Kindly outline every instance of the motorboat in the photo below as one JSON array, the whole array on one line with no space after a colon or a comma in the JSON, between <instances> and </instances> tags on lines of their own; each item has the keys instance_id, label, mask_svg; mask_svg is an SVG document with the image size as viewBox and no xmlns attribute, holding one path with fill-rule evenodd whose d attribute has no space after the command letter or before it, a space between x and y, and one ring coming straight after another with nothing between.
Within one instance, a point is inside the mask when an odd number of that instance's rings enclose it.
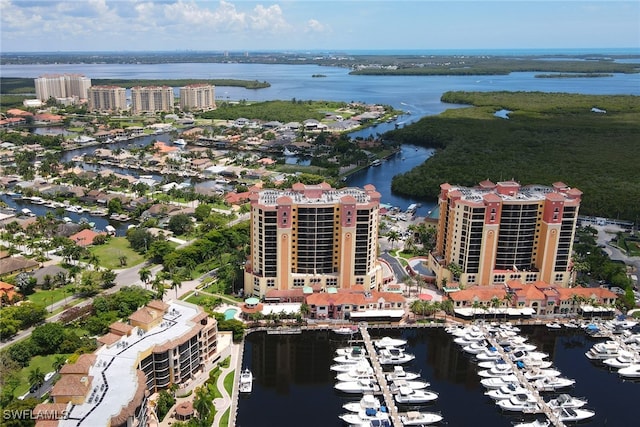
<instances>
[{"instance_id":1,"label":"motorboat","mask_svg":"<svg viewBox=\"0 0 640 427\"><path fill-rule=\"evenodd\" d=\"M499 364L489 369L485 369L478 372L478 375L484 378L501 377L507 375L513 374L513 370L510 364Z\"/></svg>"},{"instance_id":2,"label":"motorboat","mask_svg":"<svg viewBox=\"0 0 640 427\"><path fill-rule=\"evenodd\" d=\"M545 378L556 377L560 376L561 372L557 370L553 369L540 369L534 368L534 369L524 372L524 376L527 380L532 381Z\"/></svg>"},{"instance_id":3,"label":"motorboat","mask_svg":"<svg viewBox=\"0 0 640 427\"><path fill-rule=\"evenodd\" d=\"M344 373L348 372L353 370L357 365L358 369L365 369L365 367L372 367L367 359L363 359L363 360L355 364L351 363L338 363L330 366L330 370L335 372Z\"/></svg>"},{"instance_id":4,"label":"motorboat","mask_svg":"<svg viewBox=\"0 0 640 427\"><path fill-rule=\"evenodd\" d=\"M358 393L362 394L367 392L372 393L379 392L380 388L376 381L369 379L360 379L362 380L354 381L339 382L333 387L337 390L346 393Z\"/></svg>"},{"instance_id":5,"label":"motorboat","mask_svg":"<svg viewBox=\"0 0 640 427\"><path fill-rule=\"evenodd\" d=\"M394 366L393 372L387 374L386 377L387 381L405 380L409 381L410 380L415 380L421 376L417 373L407 371L406 372L402 366Z\"/></svg>"},{"instance_id":6,"label":"motorboat","mask_svg":"<svg viewBox=\"0 0 640 427\"><path fill-rule=\"evenodd\" d=\"M548 358L548 354L542 352L534 351L517 350L510 353L510 357L512 361L516 362L527 358L532 359L538 359L540 360Z\"/></svg>"},{"instance_id":7,"label":"motorboat","mask_svg":"<svg viewBox=\"0 0 640 427\"><path fill-rule=\"evenodd\" d=\"M479 381L485 388L490 389L497 389L503 386L511 384L519 384L518 378L514 375L504 375L506 376L498 377L485 378Z\"/></svg>"},{"instance_id":8,"label":"motorboat","mask_svg":"<svg viewBox=\"0 0 640 427\"><path fill-rule=\"evenodd\" d=\"M559 322L556 321L552 322L546 323L546 327L550 330L559 330L563 327L562 326Z\"/></svg>"},{"instance_id":9,"label":"motorboat","mask_svg":"<svg viewBox=\"0 0 640 427\"><path fill-rule=\"evenodd\" d=\"M620 344L614 341L604 341L606 342L595 343L584 355L591 360L604 360L609 358L618 357L620 350Z\"/></svg>"},{"instance_id":10,"label":"motorboat","mask_svg":"<svg viewBox=\"0 0 640 427\"><path fill-rule=\"evenodd\" d=\"M499 360L482 361L477 364L479 368L488 369L490 369L496 366L507 365L507 363L502 359L497 359Z\"/></svg>"},{"instance_id":11,"label":"motorboat","mask_svg":"<svg viewBox=\"0 0 640 427\"><path fill-rule=\"evenodd\" d=\"M334 333L341 335L350 335L354 334L358 332L358 330L357 326L353 325L354 326L346 326L334 329L333 330Z\"/></svg>"},{"instance_id":12,"label":"motorboat","mask_svg":"<svg viewBox=\"0 0 640 427\"><path fill-rule=\"evenodd\" d=\"M253 377L252 372L248 369L243 369L241 372L239 382L239 393L249 393L252 391Z\"/></svg>"},{"instance_id":13,"label":"motorboat","mask_svg":"<svg viewBox=\"0 0 640 427\"><path fill-rule=\"evenodd\" d=\"M410 412L399 414L400 420L404 426L422 426L441 422L443 418L440 414L436 413L429 412L409 411Z\"/></svg>"},{"instance_id":14,"label":"motorboat","mask_svg":"<svg viewBox=\"0 0 640 427\"><path fill-rule=\"evenodd\" d=\"M555 414L561 422L576 422L584 420L592 417L595 415L595 411L579 408L560 408Z\"/></svg>"},{"instance_id":15,"label":"motorboat","mask_svg":"<svg viewBox=\"0 0 640 427\"><path fill-rule=\"evenodd\" d=\"M401 347L407 344L407 341L402 339L385 336L383 338L373 341L374 346L380 349L383 348L396 348Z\"/></svg>"},{"instance_id":16,"label":"motorboat","mask_svg":"<svg viewBox=\"0 0 640 427\"><path fill-rule=\"evenodd\" d=\"M587 400L573 397L568 394L561 394L555 398L548 401L547 404L552 410L562 408L580 408L587 404Z\"/></svg>"},{"instance_id":17,"label":"motorboat","mask_svg":"<svg viewBox=\"0 0 640 427\"><path fill-rule=\"evenodd\" d=\"M548 427L551 425L551 421L547 419L543 420L539 420L537 419L532 421L526 422L521 422L513 424L514 427Z\"/></svg>"},{"instance_id":18,"label":"motorboat","mask_svg":"<svg viewBox=\"0 0 640 427\"><path fill-rule=\"evenodd\" d=\"M414 380L410 381L402 380L397 380L389 385L391 393L397 392L399 388L403 387L407 387L415 390L424 389L430 386L429 382Z\"/></svg>"},{"instance_id":19,"label":"motorboat","mask_svg":"<svg viewBox=\"0 0 640 427\"><path fill-rule=\"evenodd\" d=\"M362 398L359 401L346 403L341 407L348 411L357 413L364 409L369 408L373 408L379 410L382 405L378 398L371 394L364 394Z\"/></svg>"},{"instance_id":20,"label":"motorboat","mask_svg":"<svg viewBox=\"0 0 640 427\"><path fill-rule=\"evenodd\" d=\"M398 404L417 404L430 402L438 398L438 394L434 392L430 391L420 390L416 390L406 387L400 387L395 395L394 393L394 398Z\"/></svg>"},{"instance_id":21,"label":"motorboat","mask_svg":"<svg viewBox=\"0 0 640 427\"><path fill-rule=\"evenodd\" d=\"M640 364L636 363L635 363L623 368L622 368L618 370L618 374L622 377L627 378L640 378Z\"/></svg>"},{"instance_id":22,"label":"motorboat","mask_svg":"<svg viewBox=\"0 0 640 427\"><path fill-rule=\"evenodd\" d=\"M357 413L348 413L340 415L339 418L345 422L350 425L363 426L370 426L371 421L376 420L389 420L389 413L387 412L385 407L381 407L379 410L374 408L366 408L361 410Z\"/></svg>"},{"instance_id":23,"label":"motorboat","mask_svg":"<svg viewBox=\"0 0 640 427\"><path fill-rule=\"evenodd\" d=\"M508 399L515 394L521 393L525 393L529 390L516 383L511 383L496 389L492 389L484 393L487 396L497 401L501 400Z\"/></svg>"},{"instance_id":24,"label":"motorboat","mask_svg":"<svg viewBox=\"0 0 640 427\"><path fill-rule=\"evenodd\" d=\"M345 365L350 368L348 371L339 373L335 378L339 381L356 381L360 379L368 379L375 378L375 373L371 365L367 362L363 363L351 364Z\"/></svg>"},{"instance_id":25,"label":"motorboat","mask_svg":"<svg viewBox=\"0 0 640 427\"><path fill-rule=\"evenodd\" d=\"M533 395L529 392L525 393L520 393L512 395L509 399L500 400L495 403L503 410L512 412L535 413L542 412L542 409Z\"/></svg>"},{"instance_id":26,"label":"motorboat","mask_svg":"<svg viewBox=\"0 0 640 427\"><path fill-rule=\"evenodd\" d=\"M536 380L531 383L538 391L554 391L575 385L575 380L567 378L561 377L546 377L541 379Z\"/></svg>"},{"instance_id":27,"label":"motorboat","mask_svg":"<svg viewBox=\"0 0 640 427\"><path fill-rule=\"evenodd\" d=\"M180 138L173 141L173 144L183 146L187 145L186 141L184 139Z\"/></svg>"},{"instance_id":28,"label":"motorboat","mask_svg":"<svg viewBox=\"0 0 640 427\"><path fill-rule=\"evenodd\" d=\"M550 368L553 364L553 362L545 360L539 359L534 359L526 358L516 362L516 367L523 369L533 369L531 368L545 369Z\"/></svg>"},{"instance_id":29,"label":"motorboat","mask_svg":"<svg viewBox=\"0 0 640 427\"><path fill-rule=\"evenodd\" d=\"M477 341L479 342L473 342L463 347L463 351L467 353L474 354L478 354L485 351L487 349L487 345L486 342L482 341Z\"/></svg>"},{"instance_id":30,"label":"motorboat","mask_svg":"<svg viewBox=\"0 0 640 427\"><path fill-rule=\"evenodd\" d=\"M366 349L360 346L352 346L354 347L350 347L340 348L336 350L336 354L339 356L351 356L359 358L361 356L366 356Z\"/></svg>"},{"instance_id":31,"label":"motorboat","mask_svg":"<svg viewBox=\"0 0 640 427\"><path fill-rule=\"evenodd\" d=\"M501 354L498 351L495 347L488 347L486 350L480 353L476 354L476 358L481 361L494 361L502 358Z\"/></svg>"},{"instance_id":32,"label":"motorboat","mask_svg":"<svg viewBox=\"0 0 640 427\"><path fill-rule=\"evenodd\" d=\"M603 362L603 364L611 368L619 369L627 367L635 363L640 362L640 357L630 352L626 351L620 351L619 355L616 357L605 359Z\"/></svg>"},{"instance_id":33,"label":"motorboat","mask_svg":"<svg viewBox=\"0 0 640 427\"><path fill-rule=\"evenodd\" d=\"M469 331L464 335L460 337L455 338L454 341L457 345L465 346L475 342L485 341L485 334L481 331Z\"/></svg>"},{"instance_id":34,"label":"motorboat","mask_svg":"<svg viewBox=\"0 0 640 427\"><path fill-rule=\"evenodd\" d=\"M353 352L351 353L337 356L333 359L336 363L343 364L355 364L367 360L364 352Z\"/></svg>"},{"instance_id":35,"label":"motorboat","mask_svg":"<svg viewBox=\"0 0 640 427\"><path fill-rule=\"evenodd\" d=\"M537 347L536 346L532 344L522 343L519 343L508 346L504 348L505 352L516 352L520 351L529 352L535 351Z\"/></svg>"},{"instance_id":36,"label":"motorboat","mask_svg":"<svg viewBox=\"0 0 640 427\"><path fill-rule=\"evenodd\" d=\"M397 348L392 347L388 348L384 348L379 352L378 356L378 360L381 365L398 364L403 364L411 361L416 358L413 354L405 353L404 350Z\"/></svg>"}]
</instances>

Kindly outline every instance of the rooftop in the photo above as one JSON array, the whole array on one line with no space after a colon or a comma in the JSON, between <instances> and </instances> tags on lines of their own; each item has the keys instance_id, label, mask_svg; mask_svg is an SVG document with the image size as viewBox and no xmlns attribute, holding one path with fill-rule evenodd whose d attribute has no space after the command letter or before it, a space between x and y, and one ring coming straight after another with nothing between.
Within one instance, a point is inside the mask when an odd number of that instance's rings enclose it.
<instances>
[{"instance_id":1,"label":"rooftop","mask_svg":"<svg viewBox=\"0 0 640 427\"><path fill-rule=\"evenodd\" d=\"M88 389L87 397L82 405L74 405L69 412L68 419L60 421L59 426L63 427L92 426L105 426L111 418L119 415L124 408L134 401L139 388L131 385L139 384L139 374L137 368L140 358L148 353L149 349L165 344L191 331L194 326L193 319L199 316L201 310L195 305L176 300L170 304L161 324L147 332L135 327L130 336L125 336L109 345L104 345L95 352L96 361L89 367L89 376L93 378Z\"/></svg>"},{"instance_id":2,"label":"rooftop","mask_svg":"<svg viewBox=\"0 0 640 427\"><path fill-rule=\"evenodd\" d=\"M332 188L329 184L325 183L314 185L306 185L297 183L291 189L283 190L271 189L261 190L253 194L251 199L258 200L258 203L265 205L277 205L285 197L297 204L334 204L340 202L364 204L374 202L379 202L381 197L373 185L367 185L364 189L352 187L337 189Z\"/></svg>"}]
</instances>

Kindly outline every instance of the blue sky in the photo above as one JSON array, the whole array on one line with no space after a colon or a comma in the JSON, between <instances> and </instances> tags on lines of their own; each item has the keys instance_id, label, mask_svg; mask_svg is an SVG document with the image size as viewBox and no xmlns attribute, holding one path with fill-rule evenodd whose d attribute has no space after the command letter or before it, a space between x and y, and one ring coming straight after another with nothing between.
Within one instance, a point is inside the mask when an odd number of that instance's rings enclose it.
<instances>
[{"instance_id":1,"label":"blue sky","mask_svg":"<svg viewBox=\"0 0 640 427\"><path fill-rule=\"evenodd\" d=\"M332 51L422 49L622 48L640 49L640 1L538 0L467 1L449 0L349 0L335 1L301 0L250 1L158 0L0 0L1 51L114 51L173 50L249 51L264 50L328 50Z\"/></svg>"}]
</instances>

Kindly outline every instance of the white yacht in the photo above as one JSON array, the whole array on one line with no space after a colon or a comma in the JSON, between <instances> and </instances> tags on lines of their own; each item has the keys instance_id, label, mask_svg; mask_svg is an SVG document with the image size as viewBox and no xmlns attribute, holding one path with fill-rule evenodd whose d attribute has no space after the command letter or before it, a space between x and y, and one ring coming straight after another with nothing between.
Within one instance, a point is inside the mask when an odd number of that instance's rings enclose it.
<instances>
[{"instance_id":1,"label":"white yacht","mask_svg":"<svg viewBox=\"0 0 640 427\"><path fill-rule=\"evenodd\" d=\"M353 363L337 363L330 366L330 370L335 372L344 373L351 371L356 368L361 370L367 367L371 368L370 362L366 359L364 359L355 364Z\"/></svg>"},{"instance_id":2,"label":"white yacht","mask_svg":"<svg viewBox=\"0 0 640 427\"><path fill-rule=\"evenodd\" d=\"M640 362L640 357L630 352L622 350L617 357L609 358L604 360L603 362L607 367L618 369L627 367L632 364Z\"/></svg>"},{"instance_id":3,"label":"white yacht","mask_svg":"<svg viewBox=\"0 0 640 427\"><path fill-rule=\"evenodd\" d=\"M371 426L371 421L378 420L389 420L389 416L388 412L380 410L376 410L375 408L367 408L362 410L357 413L347 413L339 416L339 418L345 422L350 425L365 426Z\"/></svg>"},{"instance_id":4,"label":"white yacht","mask_svg":"<svg viewBox=\"0 0 640 427\"><path fill-rule=\"evenodd\" d=\"M567 378L561 377L547 377L542 379L536 380L532 382L533 387L540 391L554 391L575 385L575 380Z\"/></svg>"},{"instance_id":5,"label":"white yacht","mask_svg":"<svg viewBox=\"0 0 640 427\"><path fill-rule=\"evenodd\" d=\"M389 347L397 348L406 345L407 341L402 339L388 337L388 336L383 337L383 338L373 341L374 346L378 348L391 348Z\"/></svg>"},{"instance_id":6,"label":"white yacht","mask_svg":"<svg viewBox=\"0 0 640 427\"><path fill-rule=\"evenodd\" d=\"M360 379L362 380L354 381L339 382L333 387L337 390L346 393L358 393L362 394L367 392L372 393L379 392L380 388L376 381L369 379Z\"/></svg>"},{"instance_id":7,"label":"white yacht","mask_svg":"<svg viewBox=\"0 0 640 427\"><path fill-rule=\"evenodd\" d=\"M410 412L399 414L399 418L404 426L421 426L433 424L438 423L444 419L440 414L429 412L410 411Z\"/></svg>"},{"instance_id":8,"label":"white yacht","mask_svg":"<svg viewBox=\"0 0 640 427\"><path fill-rule=\"evenodd\" d=\"M366 356L366 349L360 346L351 346L353 347L348 347L340 348L336 350L336 354L339 356L353 356L355 357Z\"/></svg>"},{"instance_id":9,"label":"white yacht","mask_svg":"<svg viewBox=\"0 0 640 427\"><path fill-rule=\"evenodd\" d=\"M336 363L341 364L354 364L362 362L367 360L365 354L359 354L351 353L353 354L348 354L337 356L333 359Z\"/></svg>"},{"instance_id":10,"label":"white yacht","mask_svg":"<svg viewBox=\"0 0 640 427\"><path fill-rule=\"evenodd\" d=\"M356 364L351 366L353 367L349 371L340 373L336 377L336 379L343 382L356 381L363 379L375 379L375 373L372 367L368 364Z\"/></svg>"},{"instance_id":11,"label":"white yacht","mask_svg":"<svg viewBox=\"0 0 640 427\"><path fill-rule=\"evenodd\" d=\"M397 380L390 384L389 386L391 393L397 392L402 387L407 387L415 390L424 389L430 386L429 382L413 380L411 381L401 380Z\"/></svg>"},{"instance_id":12,"label":"white yacht","mask_svg":"<svg viewBox=\"0 0 640 427\"><path fill-rule=\"evenodd\" d=\"M553 369L541 369L535 368L525 372L524 375L525 378L530 381L534 381L540 379L555 377L562 375L560 371Z\"/></svg>"},{"instance_id":13,"label":"white yacht","mask_svg":"<svg viewBox=\"0 0 640 427\"><path fill-rule=\"evenodd\" d=\"M371 394L364 394L362 398L359 401L346 403L343 406L344 409L350 412L359 412L364 409L369 408L373 408L379 410L381 406L381 402L378 398Z\"/></svg>"},{"instance_id":14,"label":"white yacht","mask_svg":"<svg viewBox=\"0 0 640 427\"><path fill-rule=\"evenodd\" d=\"M438 394L434 392L421 390L416 390L406 387L402 387L398 391L394 396L397 403L404 404L417 404L429 402L438 399Z\"/></svg>"},{"instance_id":15,"label":"white yacht","mask_svg":"<svg viewBox=\"0 0 640 427\"><path fill-rule=\"evenodd\" d=\"M512 383L500 387L496 389L492 389L484 393L487 397L488 396L496 401L507 399L516 394L521 393L525 393L529 390L516 383Z\"/></svg>"},{"instance_id":16,"label":"white yacht","mask_svg":"<svg viewBox=\"0 0 640 427\"><path fill-rule=\"evenodd\" d=\"M623 368L622 368L618 370L618 374L622 377L627 378L640 378L640 364L636 363Z\"/></svg>"},{"instance_id":17,"label":"white yacht","mask_svg":"<svg viewBox=\"0 0 640 427\"><path fill-rule=\"evenodd\" d=\"M620 350L620 346L617 342L613 341L607 341L594 344L585 354L586 357L592 360L603 360L614 357L618 357Z\"/></svg>"},{"instance_id":18,"label":"white yacht","mask_svg":"<svg viewBox=\"0 0 640 427\"><path fill-rule=\"evenodd\" d=\"M391 347L381 349L378 355L378 360L381 365L390 365L403 364L411 361L416 358L413 354L405 353L402 349Z\"/></svg>"},{"instance_id":19,"label":"white yacht","mask_svg":"<svg viewBox=\"0 0 640 427\"><path fill-rule=\"evenodd\" d=\"M252 373L249 369L245 369L241 371L239 383L239 393L250 393L252 390L253 377Z\"/></svg>"},{"instance_id":20,"label":"white yacht","mask_svg":"<svg viewBox=\"0 0 640 427\"><path fill-rule=\"evenodd\" d=\"M484 361L489 361L493 360L494 361L500 359L502 357L495 347L489 347L484 351L480 353L479 353L475 356L477 360Z\"/></svg>"},{"instance_id":21,"label":"white yacht","mask_svg":"<svg viewBox=\"0 0 640 427\"><path fill-rule=\"evenodd\" d=\"M576 422L584 420L593 417L595 414L595 412L590 410L579 408L561 408L556 412L556 416L563 422Z\"/></svg>"},{"instance_id":22,"label":"white yacht","mask_svg":"<svg viewBox=\"0 0 640 427\"><path fill-rule=\"evenodd\" d=\"M470 354L478 354L485 351L488 347L485 341L477 341L477 342L473 342L463 347L463 351Z\"/></svg>"},{"instance_id":23,"label":"white yacht","mask_svg":"<svg viewBox=\"0 0 640 427\"><path fill-rule=\"evenodd\" d=\"M482 370L478 372L478 375L484 378L500 377L513 374L513 370L510 364L500 364L488 369Z\"/></svg>"},{"instance_id":24,"label":"white yacht","mask_svg":"<svg viewBox=\"0 0 640 427\"><path fill-rule=\"evenodd\" d=\"M407 371L406 372L402 366L394 366L393 372L387 374L386 377L387 381L405 380L409 381L410 380L415 380L421 376L417 373Z\"/></svg>"},{"instance_id":25,"label":"white yacht","mask_svg":"<svg viewBox=\"0 0 640 427\"><path fill-rule=\"evenodd\" d=\"M504 375L506 376L498 377L485 378L479 381L485 388L490 389L497 389L503 386L511 384L519 384L518 378L514 375Z\"/></svg>"},{"instance_id":26,"label":"white yacht","mask_svg":"<svg viewBox=\"0 0 640 427\"><path fill-rule=\"evenodd\" d=\"M545 353L536 351L530 351L518 350L511 353L510 356L511 360L515 362L526 359L537 359L539 360L546 359L549 355Z\"/></svg>"},{"instance_id":27,"label":"white yacht","mask_svg":"<svg viewBox=\"0 0 640 427\"><path fill-rule=\"evenodd\" d=\"M580 408L584 406L588 402L584 399L581 399L573 397L567 394L560 394L557 398L552 399L547 402L548 405L552 410L562 408Z\"/></svg>"},{"instance_id":28,"label":"white yacht","mask_svg":"<svg viewBox=\"0 0 640 427\"><path fill-rule=\"evenodd\" d=\"M529 422L525 422L514 424L514 427L549 427L551 424L550 420L546 419L542 421L537 419Z\"/></svg>"},{"instance_id":29,"label":"white yacht","mask_svg":"<svg viewBox=\"0 0 640 427\"><path fill-rule=\"evenodd\" d=\"M507 364L503 359L500 359L496 360L482 361L477 363L478 367L481 368L486 369L490 369L497 366L507 365Z\"/></svg>"},{"instance_id":30,"label":"white yacht","mask_svg":"<svg viewBox=\"0 0 640 427\"><path fill-rule=\"evenodd\" d=\"M538 413L542 411L541 407L537 402L534 396L529 392L525 393L520 393L513 395L508 399L500 400L495 403L503 410L508 411L528 413Z\"/></svg>"}]
</instances>

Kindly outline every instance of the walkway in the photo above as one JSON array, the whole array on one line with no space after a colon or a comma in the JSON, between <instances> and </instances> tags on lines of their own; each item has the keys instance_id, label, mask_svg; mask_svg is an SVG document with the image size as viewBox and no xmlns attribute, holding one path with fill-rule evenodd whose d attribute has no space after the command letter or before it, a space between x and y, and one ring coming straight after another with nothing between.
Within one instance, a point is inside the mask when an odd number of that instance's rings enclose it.
<instances>
[{"instance_id":1,"label":"walkway","mask_svg":"<svg viewBox=\"0 0 640 427\"><path fill-rule=\"evenodd\" d=\"M391 393L382 368L377 357L377 353L374 347L370 336L368 332L366 324L361 324L359 327L362 338L376 375L377 381L381 389L385 402L386 407L388 408L390 417L394 426L402 426L392 393Z\"/></svg>"},{"instance_id":2,"label":"walkway","mask_svg":"<svg viewBox=\"0 0 640 427\"><path fill-rule=\"evenodd\" d=\"M492 337L483 325L481 329L487 341L492 346L498 350L503 360L511 366L513 372L518 379L521 385L531 392L537 403L550 422L557 427L564 427L565 425L544 400L536 388L532 386L509 356L498 343Z\"/></svg>"}]
</instances>

